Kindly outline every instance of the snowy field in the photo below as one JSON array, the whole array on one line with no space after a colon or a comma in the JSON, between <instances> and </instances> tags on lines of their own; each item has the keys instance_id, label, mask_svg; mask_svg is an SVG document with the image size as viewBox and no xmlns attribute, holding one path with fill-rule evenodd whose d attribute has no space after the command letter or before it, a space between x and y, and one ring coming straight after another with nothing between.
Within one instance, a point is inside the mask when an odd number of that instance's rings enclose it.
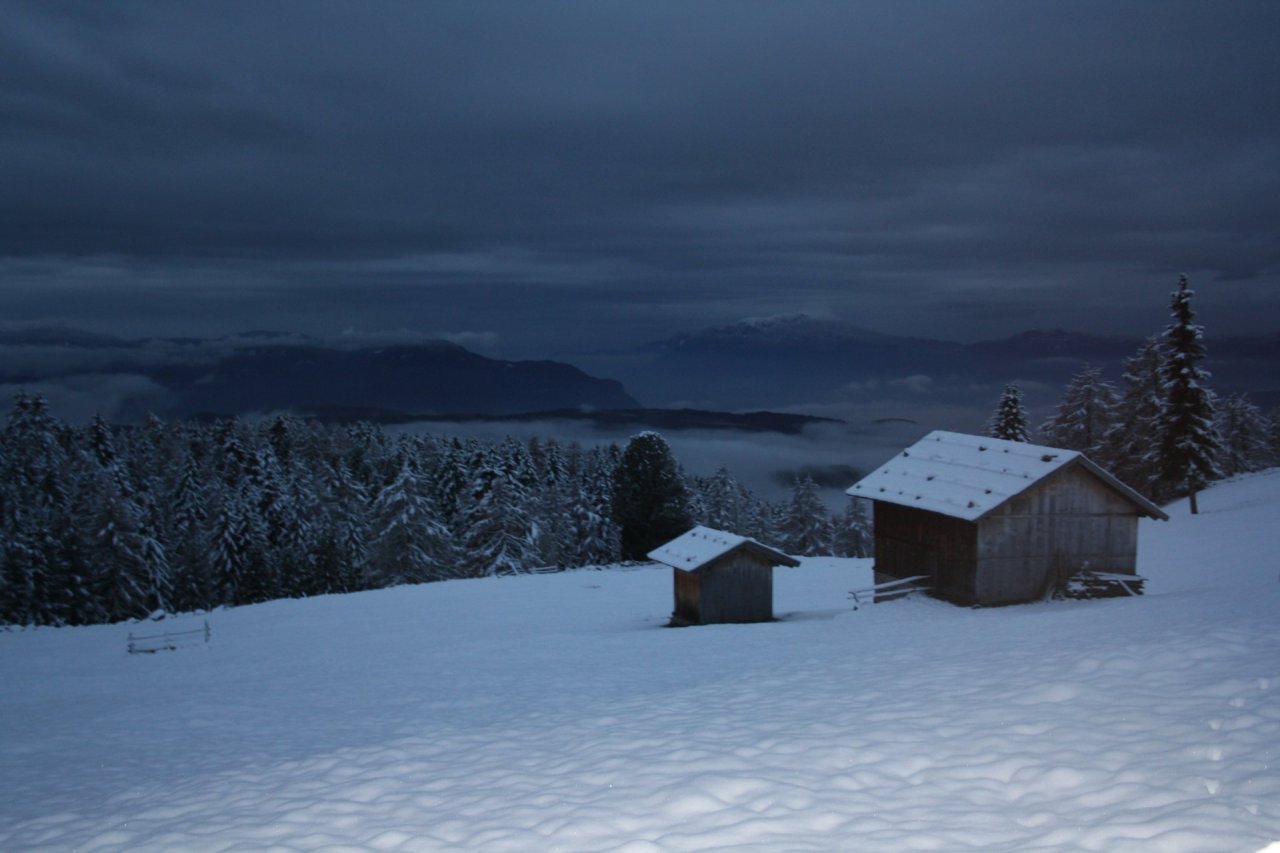
<instances>
[{"instance_id":1,"label":"snowy field","mask_svg":"<svg viewBox=\"0 0 1280 853\"><path fill-rule=\"evenodd\" d=\"M1175 504L1170 523L1142 522L1140 571L1151 579L1145 598L970 610L920 598L851 611L846 593L869 582L869 561L807 560L799 570L776 569L776 623L672 629L662 627L672 607L670 569L642 568L447 583L216 611L209 645L137 657L125 653L129 625L0 632L0 850L288 850L679 851L688 850L1257 851L1280 835L1280 471L1217 486L1202 496L1200 517Z\"/></svg>"}]
</instances>

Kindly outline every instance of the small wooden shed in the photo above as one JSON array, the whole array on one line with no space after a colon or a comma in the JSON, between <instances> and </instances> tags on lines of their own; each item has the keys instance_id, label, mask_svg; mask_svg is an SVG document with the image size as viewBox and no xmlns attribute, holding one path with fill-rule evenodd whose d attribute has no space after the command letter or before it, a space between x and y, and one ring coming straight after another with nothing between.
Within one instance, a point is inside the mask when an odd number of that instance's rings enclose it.
<instances>
[{"instance_id":1,"label":"small wooden shed","mask_svg":"<svg viewBox=\"0 0 1280 853\"><path fill-rule=\"evenodd\" d=\"M935 430L847 490L849 495L874 501L875 581L879 584L924 574L934 596L963 605L998 605L1038 600L1082 570L1119 575L1136 574L1138 521L1143 517L1167 520L1168 516L1157 506L1076 451Z\"/></svg>"},{"instance_id":2,"label":"small wooden shed","mask_svg":"<svg viewBox=\"0 0 1280 853\"><path fill-rule=\"evenodd\" d=\"M773 617L773 595L772 570L777 565L796 567L800 563L791 557L750 538L701 526L697 526L648 554L650 559L673 567L675 606L671 622L675 625L772 621Z\"/></svg>"}]
</instances>

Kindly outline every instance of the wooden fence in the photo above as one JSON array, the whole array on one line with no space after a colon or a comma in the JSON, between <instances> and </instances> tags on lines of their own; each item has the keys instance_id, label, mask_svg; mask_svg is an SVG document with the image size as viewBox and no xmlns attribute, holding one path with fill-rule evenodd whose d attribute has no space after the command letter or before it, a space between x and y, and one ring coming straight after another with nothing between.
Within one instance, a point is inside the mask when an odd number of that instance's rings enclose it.
<instances>
[{"instance_id":1,"label":"wooden fence","mask_svg":"<svg viewBox=\"0 0 1280 853\"><path fill-rule=\"evenodd\" d=\"M129 654L150 654L162 651L169 651L184 647L206 644L211 641L211 631L208 621L204 620L203 628L179 631L164 631L157 634L139 635L129 632L127 640L127 650Z\"/></svg>"}]
</instances>

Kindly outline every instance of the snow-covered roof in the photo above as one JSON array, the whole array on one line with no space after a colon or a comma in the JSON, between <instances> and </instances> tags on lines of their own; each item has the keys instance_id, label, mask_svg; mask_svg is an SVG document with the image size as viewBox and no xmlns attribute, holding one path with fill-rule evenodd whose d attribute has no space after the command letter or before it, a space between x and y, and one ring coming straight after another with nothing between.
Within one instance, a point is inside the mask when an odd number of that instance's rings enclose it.
<instances>
[{"instance_id":1,"label":"snow-covered roof","mask_svg":"<svg viewBox=\"0 0 1280 853\"><path fill-rule=\"evenodd\" d=\"M649 553L648 558L685 571L694 571L726 554L739 548L747 548L779 565L798 566L798 561L751 538L699 525Z\"/></svg>"},{"instance_id":2,"label":"snow-covered roof","mask_svg":"<svg viewBox=\"0 0 1280 853\"><path fill-rule=\"evenodd\" d=\"M1149 517L1168 518L1158 507L1099 467L1080 452L986 437L941 431L934 431L884 464L846 491L849 495L918 508L969 521L976 521L1054 472L1073 464L1082 465L1136 505Z\"/></svg>"}]
</instances>

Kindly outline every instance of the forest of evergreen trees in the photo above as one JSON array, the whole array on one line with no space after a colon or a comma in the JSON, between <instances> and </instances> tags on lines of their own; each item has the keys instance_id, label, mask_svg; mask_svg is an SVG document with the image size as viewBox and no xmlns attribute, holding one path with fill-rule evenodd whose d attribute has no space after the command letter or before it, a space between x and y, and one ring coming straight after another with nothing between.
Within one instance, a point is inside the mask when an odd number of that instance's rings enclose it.
<instances>
[{"instance_id":1,"label":"forest of evergreen trees","mask_svg":"<svg viewBox=\"0 0 1280 853\"><path fill-rule=\"evenodd\" d=\"M99 418L75 429L52 417L40 396L18 395L0 439L0 621L12 625L59 625L97 623L264 601L440 580L614 563L621 559L624 524L632 524L618 483L627 453L616 445L588 449L547 439L486 441L419 434L390 436L374 425L331 426L283 417L268 421L164 422L152 418L138 427L112 427ZM797 554L867 555L871 544L865 512L854 506L835 519L826 511L811 480L798 480L791 500L775 505L756 497L723 469L706 478L687 477L676 466L678 523L701 523L750 535ZM641 438L666 450L660 437L645 433Z\"/></svg>"}]
</instances>

